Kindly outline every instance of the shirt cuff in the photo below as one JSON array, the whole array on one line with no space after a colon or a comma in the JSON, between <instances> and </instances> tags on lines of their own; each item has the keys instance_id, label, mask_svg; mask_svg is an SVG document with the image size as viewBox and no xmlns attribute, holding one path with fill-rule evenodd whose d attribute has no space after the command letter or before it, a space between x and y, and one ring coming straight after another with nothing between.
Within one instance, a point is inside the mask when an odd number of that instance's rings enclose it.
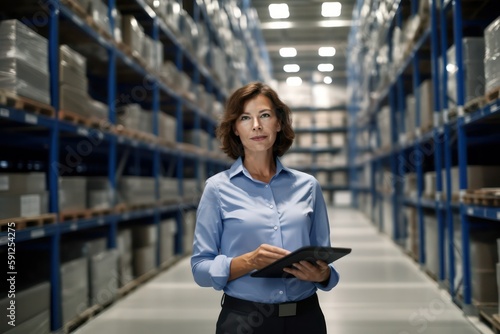
<instances>
[{"instance_id":1,"label":"shirt cuff","mask_svg":"<svg viewBox=\"0 0 500 334\"><path fill-rule=\"evenodd\" d=\"M325 291L329 291L331 290L338 284L339 280L339 275L336 269L331 265L330 266L331 272L330 277L326 285L321 283L315 283L315 286L319 289Z\"/></svg>"},{"instance_id":2,"label":"shirt cuff","mask_svg":"<svg viewBox=\"0 0 500 334\"><path fill-rule=\"evenodd\" d=\"M224 255L219 255L214 258L209 270L209 274L212 280L212 285L215 290L222 290L226 285L229 278L230 272L230 266L232 258L228 257Z\"/></svg>"}]
</instances>

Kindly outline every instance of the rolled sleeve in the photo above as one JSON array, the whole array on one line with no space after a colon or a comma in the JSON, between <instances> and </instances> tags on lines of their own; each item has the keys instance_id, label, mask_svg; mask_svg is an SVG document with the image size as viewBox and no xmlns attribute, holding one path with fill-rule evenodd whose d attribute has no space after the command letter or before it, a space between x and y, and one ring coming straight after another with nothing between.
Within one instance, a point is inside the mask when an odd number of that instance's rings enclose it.
<instances>
[{"instance_id":1,"label":"rolled sleeve","mask_svg":"<svg viewBox=\"0 0 500 334\"><path fill-rule=\"evenodd\" d=\"M331 290L338 284L339 280L339 275L337 271L334 267L333 265L329 265L331 272L330 278L327 284L325 285L321 283L315 283L315 286L319 289L323 291L329 291Z\"/></svg>"},{"instance_id":2,"label":"rolled sleeve","mask_svg":"<svg viewBox=\"0 0 500 334\"><path fill-rule=\"evenodd\" d=\"M219 254L220 240L222 229L222 224L220 216L220 209L216 186L211 182L207 182L204 192L199 204L197 215L193 247L193 253L191 259L191 264L193 276L196 283L203 287L212 287L217 290L222 290L227 283L230 272L230 264L232 259L225 255Z\"/></svg>"},{"instance_id":3,"label":"rolled sleeve","mask_svg":"<svg viewBox=\"0 0 500 334\"><path fill-rule=\"evenodd\" d=\"M224 255L218 255L213 261L212 265L210 266L209 273L212 282L212 286L217 290L222 290L227 283L230 273L230 266L232 259Z\"/></svg>"}]
</instances>

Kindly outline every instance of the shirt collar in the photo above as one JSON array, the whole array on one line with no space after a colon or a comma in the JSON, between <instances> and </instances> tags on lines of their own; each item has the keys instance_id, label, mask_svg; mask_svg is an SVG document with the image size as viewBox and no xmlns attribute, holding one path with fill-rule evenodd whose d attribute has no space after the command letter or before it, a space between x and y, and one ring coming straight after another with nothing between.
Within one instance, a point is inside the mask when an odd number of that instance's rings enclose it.
<instances>
[{"instance_id":1,"label":"shirt collar","mask_svg":"<svg viewBox=\"0 0 500 334\"><path fill-rule=\"evenodd\" d=\"M239 157L233 164L230 169L229 172L229 177L230 179L237 175L241 173L245 174L246 176L250 178L250 174L249 173L244 166L241 157ZM290 171L287 167L283 166L283 165L278 157L276 157L276 175L280 174L283 171L290 173Z\"/></svg>"}]
</instances>

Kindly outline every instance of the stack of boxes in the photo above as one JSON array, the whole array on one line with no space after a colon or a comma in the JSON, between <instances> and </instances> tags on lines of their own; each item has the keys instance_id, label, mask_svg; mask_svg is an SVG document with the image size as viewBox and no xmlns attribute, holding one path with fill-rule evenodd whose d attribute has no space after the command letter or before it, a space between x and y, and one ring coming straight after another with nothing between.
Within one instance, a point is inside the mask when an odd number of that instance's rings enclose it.
<instances>
[{"instance_id":1,"label":"stack of boxes","mask_svg":"<svg viewBox=\"0 0 500 334\"><path fill-rule=\"evenodd\" d=\"M118 202L128 204L148 204L152 203L156 200L155 193L155 178L151 177L133 176L123 176L119 179L117 188L118 192Z\"/></svg>"},{"instance_id":2,"label":"stack of boxes","mask_svg":"<svg viewBox=\"0 0 500 334\"><path fill-rule=\"evenodd\" d=\"M159 138L163 139L171 143L175 143L176 141L176 132L177 122L175 118L169 115L164 112L159 112L158 114L159 118L158 127L159 134Z\"/></svg>"},{"instance_id":3,"label":"stack of boxes","mask_svg":"<svg viewBox=\"0 0 500 334\"><path fill-rule=\"evenodd\" d=\"M132 228L133 259L133 271L135 277L139 277L156 268L156 252L158 240L157 225L139 225Z\"/></svg>"},{"instance_id":4,"label":"stack of boxes","mask_svg":"<svg viewBox=\"0 0 500 334\"><path fill-rule=\"evenodd\" d=\"M129 46L133 56L137 57L141 57L143 50L143 43L145 34L142 26L137 21L134 16L130 15L124 15L122 18L122 35L123 43Z\"/></svg>"},{"instance_id":5,"label":"stack of boxes","mask_svg":"<svg viewBox=\"0 0 500 334\"><path fill-rule=\"evenodd\" d=\"M491 23L484 31L485 50L484 61L485 85L486 94L495 89L500 88L500 17L499 17Z\"/></svg>"},{"instance_id":6,"label":"stack of boxes","mask_svg":"<svg viewBox=\"0 0 500 334\"><path fill-rule=\"evenodd\" d=\"M6 21L0 21L0 89L11 91L17 95L26 97L46 104L50 104L49 78L48 61L48 41L17 20L8 20Z\"/></svg>"},{"instance_id":7,"label":"stack of boxes","mask_svg":"<svg viewBox=\"0 0 500 334\"><path fill-rule=\"evenodd\" d=\"M415 96L410 94L411 95L407 95L406 99L406 103L405 126L405 130L406 138L411 138L414 136L416 128L416 101Z\"/></svg>"},{"instance_id":8,"label":"stack of boxes","mask_svg":"<svg viewBox=\"0 0 500 334\"><path fill-rule=\"evenodd\" d=\"M439 274L439 260L438 251L439 243L437 231L438 231L438 224L436 215L432 213L424 212L425 248L425 262L426 268L434 278L437 278Z\"/></svg>"},{"instance_id":9,"label":"stack of boxes","mask_svg":"<svg viewBox=\"0 0 500 334\"><path fill-rule=\"evenodd\" d=\"M497 241L498 231L496 233L489 231L472 231L470 238L470 249L472 288L472 297L474 302L478 304L496 304L498 293L496 268L498 261Z\"/></svg>"},{"instance_id":10,"label":"stack of boxes","mask_svg":"<svg viewBox=\"0 0 500 334\"><path fill-rule=\"evenodd\" d=\"M380 138L380 148L385 149L390 148L391 144L391 129L390 110L389 106L383 106L380 110L377 115L377 124L379 128Z\"/></svg>"},{"instance_id":11,"label":"stack of boxes","mask_svg":"<svg viewBox=\"0 0 500 334\"><path fill-rule=\"evenodd\" d=\"M174 258L175 250L175 236L177 232L177 224L174 218L163 220L160 223L160 263L166 263L170 261Z\"/></svg>"},{"instance_id":12,"label":"stack of boxes","mask_svg":"<svg viewBox=\"0 0 500 334\"><path fill-rule=\"evenodd\" d=\"M87 207L90 209L110 209L113 204L113 196L109 181L107 177L87 177L87 189L86 187L87 195Z\"/></svg>"},{"instance_id":13,"label":"stack of boxes","mask_svg":"<svg viewBox=\"0 0 500 334\"><path fill-rule=\"evenodd\" d=\"M210 136L206 131L199 129L192 129L190 130L185 130L184 133L184 142L200 147L208 151L209 149L209 144Z\"/></svg>"},{"instance_id":14,"label":"stack of boxes","mask_svg":"<svg viewBox=\"0 0 500 334\"><path fill-rule=\"evenodd\" d=\"M163 201L174 201L179 200L179 195L178 186L179 182L177 178L171 177L162 177L159 179L160 195L160 199Z\"/></svg>"},{"instance_id":15,"label":"stack of boxes","mask_svg":"<svg viewBox=\"0 0 500 334\"><path fill-rule=\"evenodd\" d=\"M87 209L87 179L84 177L71 176L73 177L59 177L59 212L72 211L79 211Z\"/></svg>"},{"instance_id":16,"label":"stack of boxes","mask_svg":"<svg viewBox=\"0 0 500 334\"><path fill-rule=\"evenodd\" d=\"M60 48L60 77L59 81L60 87L60 109L64 111L70 111L85 117L89 116L88 97L88 81L86 75L86 58L66 45L62 45Z\"/></svg>"},{"instance_id":17,"label":"stack of boxes","mask_svg":"<svg viewBox=\"0 0 500 334\"><path fill-rule=\"evenodd\" d=\"M121 287L133 280L133 273L132 260L133 258L132 231L130 228L120 229L117 238L118 262L118 268L119 286Z\"/></svg>"},{"instance_id":18,"label":"stack of boxes","mask_svg":"<svg viewBox=\"0 0 500 334\"><path fill-rule=\"evenodd\" d=\"M467 102L478 97L483 97L485 93L484 86L484 79L485 75L484 66L484 57L485 45L483 37L469 37L462 40L463 67L464 71L464 85L465 91L464 102ZM453 45L448 49L447 54L448 64L447 69L449 73L448 78L448 95L449 103L451 108L456 107L457 95L457 88L456 71L457 67L455 46Z\"/></svg>"},{"instance_id":19,"label":"stack of boxes","mask_svg":"<svg viewBox=\"0 0 500 334\"><path fill-rule=\"evenodd\" d=\"M19 217L27 217L38 216L48 212L48 193L45 186L45 173L39 172L32 172L28 173L4 173L0 174L0 219Z\"/></svg>"},{"instance_id":20,"label":"stack of boxes","mask_svg":"<svg viewBox=\"0 0 500 334\"><path fill-rule=\"evenodd\" d=\"M120 125L127 129L131 129L148 133L152 133L153 131L152 113L143 110L139 104L128 104L117 109L117 125Z\"/></svg>"},{"instance_id":21,"label":"stack of boxes","mask_svg":"<svg viewBox=\"0 0 500 334\"><path fill-rule=\"evenodd\" d=\"M194 239L194 233L196 222L196 212L192 210L190 211L185 211L183 214L183 225L184 233L183 238L184 254L189 254L192 252L192 248Z\"/></svg>"},{"instance_id":22,"label":"stack of boxes","mask_svg":"<svg viewBox=\"0 0 500 334\"><path fill-rule=\"evenodd\" d=\"M433 86L432 81L429 79L422 82L419 87L420 101L420 129L429 130L433 126L437 126L440 124L435 124L434 115L433 90Z\"/></svg>"},{"instance_id":23,"label":"stack of boxes","mask_svg":"<svg viewBox=\"0 0 500 334\"><path fill-rule=\"evenodd\" d=\"M10 301L15 300L15 319L6 316L0 324L0 332L7 334L23 334L28 333L47 334L51 333L50 326L50 282L45 282L39 283L26 289L20 290L18 286L19 282L15 282L16 288L15 299L3 298L0 302L0 306L5 313L9 314ZM11 320L14 320L15 327L8 324Z\"/></svg>"},{"instance_id":24,"label":"stack of boxes","mask_svg":"<svg viewBox=\"0 0 500 334\"><path fill-rule=\"evenodd\" d=\"M98 238L86 242L85 247L89 262L89 297L90 305L99 304L104 305L114 300L116 296L118 288L118 273L117 269L118 263L118 253L116 249L107 250L107 238Z\"/></svg>"},{"instance_id":25,"label":"stack of boxes","mask_svg":"<svg viewBox=\"0 0 500 334\"><path fill-rule=\"evenodd\" d=\"M160 68L163 61L164 54L163 51L163 45L161 42L153 40L152 38L145 34L144 29L134 16L130 15L124 15L121 20L121 30L123 43L129 47L133 56L142 59L150 70L157 72Z\"/></svg>"},{"instance_id":26,"label":"stack of boxes","mask_svg":"<svg viewBox=\"0 0 500 334\"><path fill-rule=\"evenodd\" d=\"M60 270L61 284L62 314L62 323L66 324L87 309L89 304L89 286L87 278L88 276L88 259L85 257L80 257L69 261L61 263Z\"/></svg>"}]
</instances>

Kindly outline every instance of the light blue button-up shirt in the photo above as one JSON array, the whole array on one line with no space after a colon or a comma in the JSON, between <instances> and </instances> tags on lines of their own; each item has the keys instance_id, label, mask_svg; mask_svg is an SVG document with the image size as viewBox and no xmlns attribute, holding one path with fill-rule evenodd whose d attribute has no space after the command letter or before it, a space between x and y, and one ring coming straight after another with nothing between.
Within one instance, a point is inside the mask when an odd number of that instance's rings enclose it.
<instances>
[{"instance_id":1,"label":"light blue button-up shirt","mask_svg":"<svg viewBox=\"0 0 500 334\"><path fill-rule=\"evenodd\" d=\"M330 228L326 207L320 186L316 179L309 174L286 168L276 159L277 169L269 184L253 179L239 158L230 168L208 179L198 208L191 265L195 281L201 286L214 288L236 298L265 303L278 303L301 300L310 296L318 289L329 291L339 282L339 276L332 264L330 280L327 285L300 280L296 278L254 278L248 274L228 282L231 259L254 250L264 243L293 251L303 246L330 246Z\"/></svg>"}]
</instances>

